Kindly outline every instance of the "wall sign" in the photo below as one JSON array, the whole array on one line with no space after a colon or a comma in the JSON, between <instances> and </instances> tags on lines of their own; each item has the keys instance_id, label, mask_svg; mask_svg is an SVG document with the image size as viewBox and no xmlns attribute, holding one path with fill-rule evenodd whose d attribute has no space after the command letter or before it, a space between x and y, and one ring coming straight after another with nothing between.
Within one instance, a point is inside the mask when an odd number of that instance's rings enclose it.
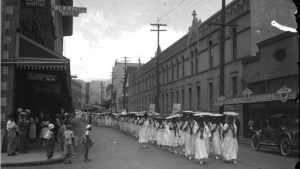
<instances>
[{"instance_id":1,"label":"wall sign","mask_svg":"<svg viewBox=\"0 0 300 169\"><path fill-rule=\"evenodd\" d=\"M181 104L175 103L173 103L173 107L172 114L179 112L181 109Z\"/></svg>"},{"instance_id":2,"label":"wall sign","mask_svg":"<svg viewBox=\"0 0 300 169\"><path fill-rule=\"evenodd\" d=\"M155 112L155 104L150 104L149 108L149 112Z\"/></svg>"},{"instance_id":3,"label":"wall sign","mask_svg":"<svg viewBox=\"0 0 300 169\"><path fill-rule=\"evenodd\" d=\"M39 8L46 8L47 4L46 3L50 0L24 0L22 1L26 7Z\"/></svg>"},{"instance_id":4,"label":"wall sign","mask_svg":"<svg viewBox=\"0 0 300 169\"><path fill-rule=\"evenodd\" d=\"M241 97L231 98L227 98L223 101L223 105L227 105L240 104L247 103L260 102L273 101L282 100L280 101L284 102L288 99L295 99L297 94L295 90L289 90L285 88L281 88L283 89L278 90L278 92L274 93L261 94L255 95L251 95L248 97ZM217 99L215 102L215 105L220 105L219 101Z\"/></svg>"},{"instance_id":5,"label":"wall sign","mask_svg":"<svg viewBox=\"0 0 300 169\"><path fill-rule=\"evenodd\" d=\"M29 80L43 81L50 82L55 82L57 80L57 76L55 75L50 74L34 73L30 72L26 74L26 78Z\"/></svg>"},{"instance_id":6,"label":"wall sign","mask_svg":"<svg viewBox=\"0 0 300 169\"><path fill-rule=\"evenodd\" d=\"M61 88L60 84L55 83L57 84L41 83L35 83L34 86L34 92L37 93L42 93L53 94L57 94L61 93Z\"/></svg>"}]
</instances>

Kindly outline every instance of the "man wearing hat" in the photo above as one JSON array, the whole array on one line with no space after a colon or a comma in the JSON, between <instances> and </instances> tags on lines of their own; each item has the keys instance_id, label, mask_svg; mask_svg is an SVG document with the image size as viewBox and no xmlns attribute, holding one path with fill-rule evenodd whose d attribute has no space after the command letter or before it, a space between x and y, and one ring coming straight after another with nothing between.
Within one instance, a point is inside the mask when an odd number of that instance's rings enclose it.
<instances>
[{"instance_id":1,"label":"man wearing hat","mask_svg":"<svg viewBox=\"0 0 300 169\"><path fill-rule=\"evenodd\" d=\"M91 142L91 132L90 132L92 128L93 127L89 124L88 126L87 124L86 131L84 137L84 142L83 140L85 151L84 158L84 162L88 162L92 160L90 159L88 159L88 155L89 149Z\"/></svg>"},{"instance_id":2,"label":"man wearing hat","mask_svg":"<svg viewBox=\"0 0 300 169\"><path fill-rule=\"evenodd\" d=\"M25 149L26 145L27 133L27 129L28 125L25 118L27 114L27 113L23 111L21 112L20 113L20 118L18 122L19 136L19 153L22 154L28 153Z\"/></svg>"},{"instance_id":3,"label":"man wearing hat","mask_svg":"<svg viewBox=\"0 0 300 169\"><path fill-rule=\"evenodd\" d=\"M53 135L54 126L53 124L49 124L48 127L49 130L47 132L45 136L45 138L47 141L47 155L49 161L53 156L54 143L54 133Z\"/></svg>"},{"instance_id":4,"label":"man wearing hat","mask_svg":"<svg viewBox=\"0 0 300 169\"><path fill-rule=\"evenodd\" d=\"M16 132L17 126L14 121L14 116L15 115L11 114L7 117L9 117L9 120L8 120L6 128L8 132L8 146L7 148L8 156L18 155L15 152L15 151L17 144Z\"/></svg>"}]
</instances>

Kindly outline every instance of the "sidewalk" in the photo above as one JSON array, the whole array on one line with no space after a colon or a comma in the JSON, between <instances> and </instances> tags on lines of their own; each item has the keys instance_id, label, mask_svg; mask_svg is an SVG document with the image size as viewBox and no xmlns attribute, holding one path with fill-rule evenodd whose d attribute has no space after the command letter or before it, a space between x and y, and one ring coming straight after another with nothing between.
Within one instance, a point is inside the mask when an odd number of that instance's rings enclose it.
<instances>
[{"instance_id":1,"label":"sidewalk","mask_svg":"<svg viewBox=\"0 0 300 169\"><path fill-rule=\"evenodd\" d=\"M42 148L42 140L39 138L33 140L33 142L29 142L28 145L28 152L30 153L24 154L20 154L17 152L15 152L19 155L12 156L8 156L7 153L1 153L1 167L20 166L31 166L44 165L57 163L62 162L64 161L63 150L62 152L60 143L56 143L54 147L54 152L53 156L51 160L47 160L46 154L47 150L47 148Z\"/></svg>"}]
</instances>

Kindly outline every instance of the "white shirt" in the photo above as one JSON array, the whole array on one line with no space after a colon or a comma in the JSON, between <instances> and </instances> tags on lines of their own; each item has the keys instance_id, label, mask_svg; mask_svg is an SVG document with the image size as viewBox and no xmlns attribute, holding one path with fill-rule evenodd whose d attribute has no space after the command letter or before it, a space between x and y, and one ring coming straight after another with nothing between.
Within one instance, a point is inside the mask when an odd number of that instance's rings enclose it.
<instances>
[{"instance_id":1,"label":"white shirt","mask_svg":"<svg viewBox=\"0 0 300 169\"><path fill-rule=\"evenodd\" d=\"M18 128L17 127L17 126L14 121L8 120L7 125L6 127L8 132L11 131Z\"/></svg>"}]
</instances>

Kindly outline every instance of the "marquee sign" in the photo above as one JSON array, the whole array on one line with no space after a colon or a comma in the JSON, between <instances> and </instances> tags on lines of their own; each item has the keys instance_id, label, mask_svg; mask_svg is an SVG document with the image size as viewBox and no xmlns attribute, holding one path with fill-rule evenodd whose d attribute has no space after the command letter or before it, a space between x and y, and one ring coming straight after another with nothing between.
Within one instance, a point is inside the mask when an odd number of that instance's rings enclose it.
<instances>
[{"instance_id":1,"label":"marquee sign","mask_svg":"<svg viewBox=\"0 0 300 169\"><path fill-rule=\"evenodd\" d=\"M222 105L227 105L240 104L247 103L260 102L275 101L279 100L283 102L287 101L289 99L295 99L297 94L296 91L291 89L284 86L276 92L274 93L268 93L264 94L252 95L252 92L248 89L246 89L243 93L244 97L227 98L224 100ZM215 105L221 106L221 104L219 100L218 99L215 101Z\"/></svg>"},{"instance_id":2,"label":"marquee sign","mask_svg":"<svg viewBox=\"0 0 300 169\"><path fill-rule=\"evenodd\" d=\"M78 17L80 13L85 13L87 12L87 8L83 7L79 7L67 6L56 5L54 8L54 11L58 11L62 13L62 16L73 16Z\"/></svg>"},{"instance_id":3,"label":"marquee sign","mask_svg":"<svg viewBox=\"0 0 300 169\"><path fill-rule=\"evenodd\" d=\"M29 80L43 81L50 82L55 82L57 79L56 75L49 74L35 73L30 72L26 74L26 78Z\"/></svg>"}]
</instances>

